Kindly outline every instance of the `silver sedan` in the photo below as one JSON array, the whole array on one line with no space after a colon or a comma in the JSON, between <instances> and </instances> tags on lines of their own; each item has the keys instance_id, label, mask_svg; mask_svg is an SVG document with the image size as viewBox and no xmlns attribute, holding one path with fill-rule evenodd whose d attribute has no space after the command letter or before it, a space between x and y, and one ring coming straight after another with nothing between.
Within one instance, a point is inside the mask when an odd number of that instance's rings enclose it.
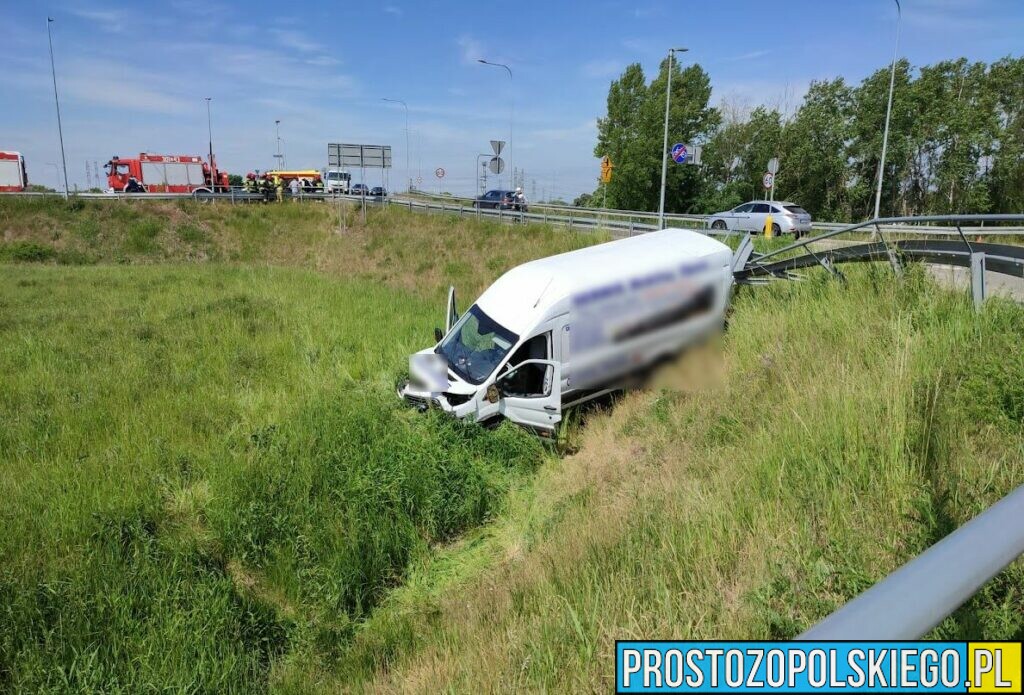
<instances>
[{"instance_id":1,"label":"silver sedan","mask_svg":"<svg viewBox=\"0 0 1024 695\"><path fill-rule=\"evenodd\" d=\"M773 234L794 234L797 238L811 231L812 221L810 214L805 210L792 202L759 200L745 203L729 211L721 212L710 216L708 221L712 229L723 231L728 230L761 233L764 229L769 214L772 218Z\"/></svg>"}]
</instances>

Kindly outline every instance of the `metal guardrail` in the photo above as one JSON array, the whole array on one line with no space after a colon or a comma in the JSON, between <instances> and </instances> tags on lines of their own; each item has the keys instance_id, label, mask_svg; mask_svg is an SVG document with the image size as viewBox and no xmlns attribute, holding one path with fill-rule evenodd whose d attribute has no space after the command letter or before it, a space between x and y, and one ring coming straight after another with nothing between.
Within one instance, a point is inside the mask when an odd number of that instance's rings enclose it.
<instances>
[{"instance_id":1,"label":"metal guardrail","mask_svg":"<svg viewBox=\"0 0 1024 695\"><path fill-rule=\"evenodd\" d=\"M819 266L836 276L841 275L834 266L839 263L888 261L896 272L901 272L903 260L970 268L972 296L979 309L986 299L986 270L1024 279L1024 247L1016 245L970 242L962 225L966 222L1024 222L1024 214L981 214L890 218L866 221L801 240L765 254L752 254L742 268L734 272L735 282L743 284L759 284L775 278L790 279L794 270ZM918 222L948 222L956 229L959 239L887 239L881 230L888 225ZM815 251L810 245L844 234L873 228L877 240Z\"/></svg>"},{"instance_id":2,"label":"metal guardrail","mask_svg":"<svg viewBox=\"0 0 1024 695\"><path fill-rule=\"evenodd\" d=\"M540 203L530 205L530 209L546 211L553 218L559 215L565 218L572 217L577 225L586 217L612 220L635 221L634 228L641 231L657 231L658 214L653 212L567 206ZM954 227L941 225L921 225L920 222L930 219L947 219L942 217L901 217L878 221L883 225L881 231L894 234L903 234L947 236L959 236L958 231ZM712 215L667 213L664 218L671 223L681 223L692 228L708 229ZM993 235L1024 235L1024 225L1009 227L981 226L962 227L963 233ZM474 208L475 199L455 196L444 196L417 191L418 198L443 202L451 209L458 205ZM814 228L826 232L842 230L848 233L856 233L864 226L874 224L874 220L861 223L813 222ZM729 230L715 230L717 235L727 235ZM864 234L875 230L863 230ZM615 227L629 226L622 224Z\"/></svg>"},{"instance_id":3,"label":"metal guardrail","mask_svg":"<svg viewBox=\"0 0 1024 695\"><path fill-rule=\"evenodd\" d=\"M1024 484L1001 500L801 635L796 639L810 641L845 640L904 640L919 639L965 602L979 589L1024 552Z\"/></svg>"},{"instance_id":4,"label":"metal guardrail","mask_svg":"<svg viewBox=\"0 0 1024 695\"><path fill-rule=\"evenodd\" d=\"M385 200L338 193L299 193L298 199L304 201L331 200L346 200L376 205L383 203L396 204L415 210L494 218L506 223L539 222L572 228L605 230L616 236L626 236L659 230L657 213L650 212L542 204L531 204L531 212L523 213L505 210L480 209L475 206L475 199L416 192L413 196L393 196ZM163 200L190 199L239 203L263 202L263 195L235 187L225 193L75 193L72 197L103 200ZM881 221L879 231L892 234L957 237L960 232L949 226L921 226L920 221L939 218L918 218L907 217ZM672 213L664 215L670 225L702 230L716 236L727 236L738 232L726 230L711 230L708 222L710 215ZM813 222L815 229L839 233L871 233L875 231L864 227L875 223L871 221L852 225L847 223ZM964 234L1004 235L1024 236L1024 225L1009 227L973 226L960 228ZM18 196L52 196L60 194L24 192L0 194Z\"/></svg>"}]
</instances>

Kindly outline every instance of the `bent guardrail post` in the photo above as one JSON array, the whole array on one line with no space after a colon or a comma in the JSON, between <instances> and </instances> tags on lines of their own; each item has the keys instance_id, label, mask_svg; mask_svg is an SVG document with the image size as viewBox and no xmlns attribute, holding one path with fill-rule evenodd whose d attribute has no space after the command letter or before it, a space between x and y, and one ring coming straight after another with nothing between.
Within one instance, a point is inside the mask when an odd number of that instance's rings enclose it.
<instances>
[{"instance_id":1,"label":"bent guardrail post","mask_svg":"<svg viewBox=\"0 0 1024 695\"><path fill-rule=\"evenodd\" d=\"M974 304L976 310L980 310L986 298L985 267L985 258L986 254L983 252L970 252L970 268L972 295ZM1020 522L1024 525L1024 518Z\"/></svg>"},{"instance_id":2,"label":"bent guardrail post","mask_svg":"<svg viewBox=\"0 0 1024 695\"><path fill-rule=\"evenodd\" d=\"M856 640L902 640L919 639L972 596L976 591L1024 552L1024 484L1001 500L823 620L796 638L801 641Z\"/></svg>"}]
</instances>

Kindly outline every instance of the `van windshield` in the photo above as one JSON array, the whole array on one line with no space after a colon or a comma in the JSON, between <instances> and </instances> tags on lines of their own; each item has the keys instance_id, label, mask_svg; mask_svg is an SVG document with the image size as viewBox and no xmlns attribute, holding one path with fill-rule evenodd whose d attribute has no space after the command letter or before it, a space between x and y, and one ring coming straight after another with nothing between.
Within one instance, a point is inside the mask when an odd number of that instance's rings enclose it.
<instances>
[{"instance_id":1,"label":"van windshield","mask_svg":"<svg viewBox=\"0 0 1024 695\"><path fill-rule=\"evenodd\" d=\"M477 306L473 305L457 322L448 335L437 348L437 352L445 357L450 368L461 378L473 384L480 384L499 364L518 340L517 336L494 321Z\"/></svg>"}]
</instances>

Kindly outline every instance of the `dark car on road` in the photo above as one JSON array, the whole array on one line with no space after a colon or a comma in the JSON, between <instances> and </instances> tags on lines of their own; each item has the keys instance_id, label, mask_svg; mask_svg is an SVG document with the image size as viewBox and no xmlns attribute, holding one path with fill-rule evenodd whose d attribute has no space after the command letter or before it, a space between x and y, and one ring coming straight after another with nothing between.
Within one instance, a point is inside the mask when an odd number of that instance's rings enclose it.
<instances>
[{"instance_id":1,"label":"dark car on road","mask_svg":"<svg viewBox=\"0 0 1024 695\"><path fill-rule=\"evenodd\" d=\"M352 185L350 192L351 195L362 196L366 196L370 195L369 188L365 184L361 183L357 183Z\"/></svg>"},{"instance_id":2,"label":"dark car on road","mask_svg":"<svg viewBox=\"0 0 1024 695\"><path fill-rule=\"evenodd\" d=\"M517 202L515 191L495 189L488 191L475 199L474 206L480 209L490 209L511 210L523 212L528 212L528 207L525 202L521 203Z\"/></svg>"},{"instance_id":3,"label":"dark car on road","mask_svg":"<svg viewBox=\"0 0 1024 695\"><path fill-rule=\"evenodd\" d=\"M371 189L368 194L369 196L379 200L382 200L387 197L387 191L382 187L378 186Z\"/></svg>"}]
</instances>

